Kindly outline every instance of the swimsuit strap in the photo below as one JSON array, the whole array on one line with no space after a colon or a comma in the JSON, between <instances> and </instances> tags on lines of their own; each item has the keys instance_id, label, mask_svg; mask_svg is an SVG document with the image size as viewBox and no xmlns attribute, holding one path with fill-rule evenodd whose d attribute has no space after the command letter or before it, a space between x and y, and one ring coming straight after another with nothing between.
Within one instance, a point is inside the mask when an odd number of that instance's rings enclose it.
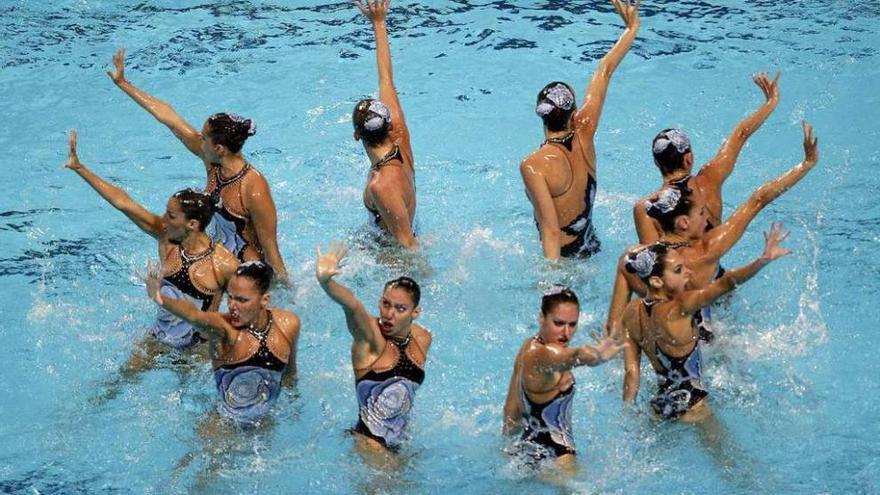
<instances>
[{"instance_id":1,"label":"swimsuit strap","mask_svg":"<svg viewBox=\"0 0 880 495\"><path fill-rule=\"evenodd\" d=\"M575 130L571 130L564 135L560 137L554 137L548 138L543 141L543 144L561 144L570 150L571 141L575 134Z\"/></svg>"},{"instance_id":2,"label":"swimsuit strap","mask_svg":"<svg viewBox=\"0 0 880 495\"><path fill-rule=\"evenodd\" d=\"M181 263L183 267L187 268L191 266L195 263L207 257L213 253L215 246L213 239L211 239L209 247L205 251L191 256L186 254L186 252L182 245L183 244L178 245L179 251L179 255L181 259Z\"/></svg>"},{"instance_id":3,"label":"swimsuit strap","mask_svg":"<svg viewBox=\"0 0 880 495\"><path fill-rule=\"evenodd\" d=\"M257 338L259 342L259 346L258 353L263 352L268 349L266 345L266 340L271 329L273 323L273 319L271 311L267 310L268 315L267 322L264 328L260 330L256 330L253 326L250 325L247 327L248 333Z\"/></svg>"},{"instance_id":4,"label":"swimsuit strap","mask_svg":"<svg viewBox=\"0 0 880 495\"><path fill-rule=\"evenodd\" d=\"M400 160L402 163L402 158L400 153L400 149L399 145L395 144L394 148L381 158L375 163L371 165L371 170L379 170L382 166L395 159Z\"/></svg>"},{"instance_id":5,"label":"swimsuit strap","mask_svg":"<svg viewBox=\"0 0 880 495\"><path fill-rule=\"evenodd\" d=\"M223 179L220 170L219 165L215 170L215 176L217 181L217 185L218 189L223 188L239 180L251 169L251 165L246 161L244 167L237 173L232 177L228 179Z\"/></svg>"},{"instance_id":6,"label":"swimsuit strap","mask_svg":"<svg viewBox=\"0 0 880 495\"><path fill-rule=\"evenodd\" d=\"M553 144L560 144L564 146L566 150L571 151L571 140L575 136L575 131L571 130L564 136L552 138L548 138L543 141L542 145ZM565 156L565 160L569 167L571 178L565 191L555 196L550 196L553 198L557 198L562 196L569 192L574 182L574 170L568 156Z\"/></svg>"}]
</instances>

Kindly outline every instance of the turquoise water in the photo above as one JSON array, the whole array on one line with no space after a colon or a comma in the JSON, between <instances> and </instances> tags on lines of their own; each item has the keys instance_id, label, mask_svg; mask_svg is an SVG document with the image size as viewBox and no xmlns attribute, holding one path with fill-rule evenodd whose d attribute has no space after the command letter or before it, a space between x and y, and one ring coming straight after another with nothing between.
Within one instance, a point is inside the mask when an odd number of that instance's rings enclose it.
<instances>
[{"instance_id":1,"label":"turquoise water","mask_svg":"<svg viewBox=\"0 0 880 495\"><path fill-rule=\"evenodd\" d=\"M874 3L730 1L644 2L640 36L614 76L596 140L600 186L594 218L605 250L590 261L551 270L544 263L518 171L518 161L542 141L540 122L533 112L535 94L546 82L561 78L583 91L597 61L621 33L621 22L605 2L502 1L394 2L390 19L396 79L412 134L419 196L418 225L431 274L419 277L424 287L422 323L435 333L425 385L419 390L407 466L399 474L386 475L364 467L344 433L357 415L343 315L314 282L314 245L353 236L367 221L359 198L369 165L351 135L350 112L356 100L377 90L370 27L347 2L56 2L50 7L23 1L0 4L0 101L4 180L0 197L0 317L5 354L0 390L0 493L185 493L199 486L209 493L524 493L879 493L880 422L871 401L880 392L873 326L880 315L873 301L880 291L878 186L878 5ZM570 283L582 298L581 343L605 317L616 256L634 240L630 205L660 182L649 155L650 139L663 127L680 126L690 133L698 164L710 159L734 125L764 98L748 77L755 71L782 69L780 106L745 148L724 193L727 214L759 185L802 159L800 120L809 118L820 138L821 163L803 182L764 211L724 263L731 267L757 256L769 221L783 221L792 231L793 255L769 267L716 311L723 337L707 351L708 384L723 432L721 453L708 447L693 427L652 423L644 414L621 414L622 364L579 370L574 414L580 473L562 489L532 478L501 453L500 417L513 357L523 339L535 333L541 287L554 280ZM277 304L302 316L298 387L281 398L272 427L237 434L210 455L196 429L214 405L210 366L164 363L103 405L89 402L129 356L155 311L132 272L155 254L154 244L61 165L66 157L66 130L78 128L81 159L155 212L177 188L204 185L203 169L168 132L114 87L104 73L117 47L128 48L127 75L135 84L170 102L197 127L210 112L233 111L254 119L259 127L244 153L269 178L279 213L279 242L296 287L274 296ZM343 278L370 307L387 279L401 271L357 250ZM644 412L654 378L643 369L639 409ZM195 460L175 478L175 465L190 452Z\"/></svg>"}]
</instances>

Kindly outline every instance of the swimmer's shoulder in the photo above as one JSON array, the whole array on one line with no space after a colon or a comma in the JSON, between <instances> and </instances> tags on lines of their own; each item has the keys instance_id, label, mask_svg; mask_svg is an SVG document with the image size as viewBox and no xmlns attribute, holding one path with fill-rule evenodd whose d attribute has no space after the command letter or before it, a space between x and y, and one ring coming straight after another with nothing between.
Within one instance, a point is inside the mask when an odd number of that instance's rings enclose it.
<instances>
[{"instance_id":1,"label":"swimmer's shoulder","mask_svg":"<svg viewBox=\"0 0 880 495\"><path fill-rule=\"evenodd\" d=\"M546 149L542 147L525 157L521 163L520 170L523 175L530 174L546 175L552 166L559 161L559 157L555 154L551 153Z\"/></svg>"},{"instance_id":2,"label":"swimmer's shoulder","mask_svg":"<svg viewBox=\"0 0 880 495\"><path fill-rule=\"evenodd\" d=\"M301 319L293 312L276 308L272 308L272 315L279 326L286 334L294 339L298 336L301 326Z\"/></svg>"},{"instance_id":3,"label":"swimmer's shoulder","mask_svg":"<svg viewBox=\"0 0 880 495\"><path fill-rule=\"evenodd\" d=\"M433 337L431 331L421 326L422 325L413 324L412 327L413 336L420 348L426 352L432 343Z\"/></svg>"}]
</instances>

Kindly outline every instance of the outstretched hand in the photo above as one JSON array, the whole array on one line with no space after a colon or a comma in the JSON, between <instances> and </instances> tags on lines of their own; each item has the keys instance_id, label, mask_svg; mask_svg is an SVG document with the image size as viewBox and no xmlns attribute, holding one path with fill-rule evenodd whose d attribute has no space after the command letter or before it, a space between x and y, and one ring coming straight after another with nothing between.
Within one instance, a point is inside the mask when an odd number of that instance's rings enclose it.
<instances>
[{"instance_id":1,"label":"outstretched hand","mask_svg":"<svg viewBox=\"0 0 880 495\"><path fill-rule=\"evenodd\" d=\"M148 260L145 274L137 273L137 276L145 282L148 296L159 305L163 305L163 299L160 291L161 285L162 271L163 271L160 263L153 264L152 261Z\"/></svg>"},{"instance_id":2,"label":"outstretched hand","mask_svg":"<svg viewBox=\"0 0 880 495\"><path fill-rule=\"evenodd\" d=\"M364 3L358 0L354 0L355 6L360 10L362 14L374 23L384 23L386 19L388 9L390 6L391 0L364 0Z\"/></svg>"},{"instance_id":3,"label":"outstretched hand","mask_svg":"<svg viewBox=\"0 0 880 495\"><path fill-rule=\"evenodd\" d=\"M615 356L627 346L622 341L620 334L619 327L613 326L611 335L607 336L602 336L598 331L593 331L592 335L596 343L595 348L601 363L609 360Z\"/></svg>"},{"instance_id":4,"label":"outstretched hand","mask_svg":"<svg viewBox=\"0 0 880 495\"><path fill-rule=\"evenodd\" d=\"M624 21L627 27L636 27L639 23L638 9L640 4L640 0L636 0L632 3L631 0L611 0L615 9Z\"/></svg>"},{"instance_id":5,"label":"outstretched hand","mask_svg":"<svg viewBox=\"0 0 880 495\"><path fill-rule=\"evenodd\" d=\"M774 79L770 81L768 72L760 72L753 75L752 78L755 84L759 86L768 101L774 99L778 100L779 96L779 87L778 83L781 75L781 71L778 71Z\"/></svg>"},{"instance_id":6,"label":"outstretched hand","mask_svg":"<svg viewBox=\"0 0 880 495\"><path fill-rule=\"evenodd\" d=\"M764 252L762 253L761 258L766 260L769 262L790 254L792 252L781 247L780 244L788 238L791 232L782 233L782 222L779 223L771 223L771 227L770 232L764 232L765 244Z\"/></svg>"},{"instance_id":7,"label":"outstretched hand","mask_svg":"<svg viewBox=\"0 0 880 495\"><path fill-rule=\"evenodd\" d=\"M341 262L349 252L344 242L338 241L332 241L327 252L322 255L320 246L316 246L317 259L316 264L316 279L322 284L328 282L335 276L341 273Z\"/></svg>"},{"instance_id":8,"label":"outstretched hand","mask_svg":"<svg viewBox=\"0 0 880 495\"><path fill-rule=\"evenodd\" d=\"M77 134L75 129L70 131L69 138L69 154L67 162L64 164L64 168L67 168L75 171L83 169L83 166L78 159L77 150Z\"/></svg>"},{"instance_id":9,"label":"outstretched hand","mask_svg":"<svg viewBox=\"0 0 880 495\"><path fill-rule=\"evenodd\" d=\"M805 157L803 162L809 166L812 166L816 164L819 158L818 143L818 139L814 136L813 129L805 119L802 124L803 125L804 139L803 145Z\"/></svg>"},{"instance_id":10,"label":"outstretched hand","mask_svg":"<svg viewBox=\"0 0 880 495\"><path fill-rule=\"evenodd\" d=\"M124 73L125 68L124 64L125 52L125 48L121 48L114 54L113 58L113 62L115 66L115 72L108 71L107 74L113 81L114 83L118 85L126 81Z\"/></svg>"}]
</instances>

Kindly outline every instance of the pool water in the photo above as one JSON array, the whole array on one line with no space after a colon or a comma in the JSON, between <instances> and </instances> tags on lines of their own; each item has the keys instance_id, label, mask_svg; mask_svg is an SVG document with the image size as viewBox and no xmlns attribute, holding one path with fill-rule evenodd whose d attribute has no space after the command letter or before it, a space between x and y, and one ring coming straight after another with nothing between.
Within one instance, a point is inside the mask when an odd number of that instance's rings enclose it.
<instances>
[{"instance_id":1,"label":"pool water","mask_svg":"<svg viewBox=\"0 0 880 495\"><path fill-rule=\"evenodd\" d=\"M369 165L351 132L350 113L357 99L377 91L371 29L349 2L9 1L0 4L0 101L4 180L0 197L0 336L5 347L0 395L0 492L5 493L632 493L763 493L846 494L880 492L880 420L871 401L880 393L873 327L878 320L880 217L876 119L880 117L878 3L728 1L643 2L640 36L612 80L596 139L599 190L594 216L604 251L587 262L550 267L544 262L517 166L543 139L533 100L543 84L556 79L571 82L581 95L599 60L623 29L609 2L514 1L394 1L389 23L396 81L413 138L419 199L418 220L422 246L423 324L434 332L434 343L414 411L413 437L402 454L406 466L389 474L364 465L345 432L358 415L343 315L314 282L314 245L357 236L368 220L359 198ZM723 194L728 214L757 187L802 159L801 119L809 119L819 136L821 163L801 183L766 209L723 263L734 267L758 256L770 221L785 222L793 255L770 266L715 310L720 337L706 352L706 374L718 423L706 428L654 423L645 412L655 379L645 368L636 411L621 411L622 363L578 370L573 420L580 472L561 486L533 476L502 453L501 412L514 356L522 341L536 331L541 290L553 281L571 284L583 300L579 343L604 321L617 257L635 239L630 207L660 182L650 156L650 140L661 128L679 126L690 134L698 164L711 158L736 123L764 101L749 75L757 71L782 71L780 105L743 151ZM157 213L173 190L204 185L203 167L168 132L108 81L112 53L124 45L128 50L126 75L136 85L169 102L196 127L213 111L234 111L257 121L259 133L246 144L245 155L268 177L279 213L279 243L296 287L274 295L275 303L302 316L298 385L283 395L270 425L205 443L199 426L214 408L215 394L209 364L168 358L107 401L96 400L143 335L155 312L133 272L155 255L154 243L94 194L74 173L63 169L68 129L78 128L81 160ZM373 308L384 281L407 270L370 250L355 249L341 279Z\"/></svg>"}]
</instances>

